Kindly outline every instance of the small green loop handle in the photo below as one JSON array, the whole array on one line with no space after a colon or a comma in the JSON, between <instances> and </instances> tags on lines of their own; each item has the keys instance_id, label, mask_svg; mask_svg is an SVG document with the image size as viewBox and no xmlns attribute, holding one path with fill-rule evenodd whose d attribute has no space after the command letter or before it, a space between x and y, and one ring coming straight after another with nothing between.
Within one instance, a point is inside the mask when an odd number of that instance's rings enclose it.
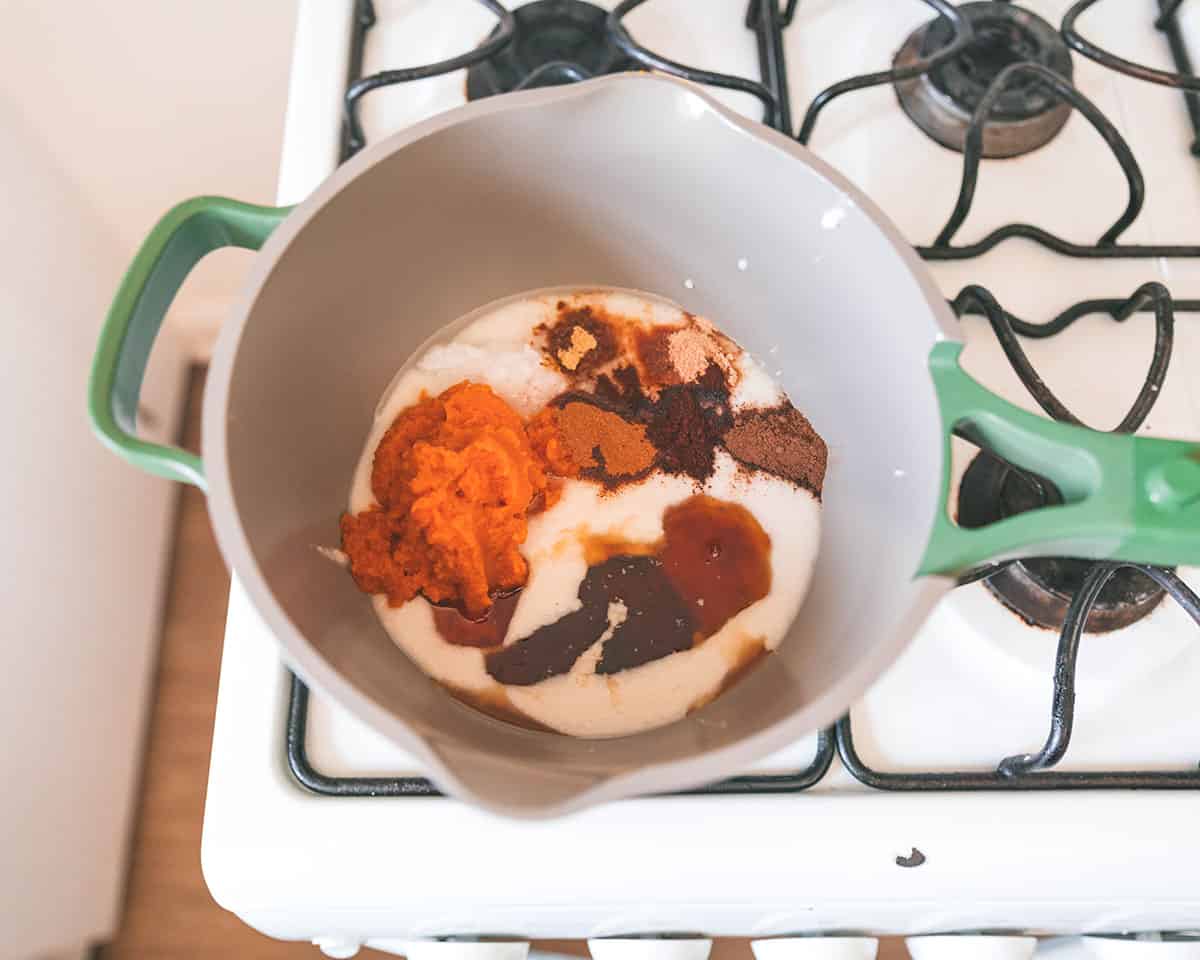
<instances>
[{"instance_id":1,"label":"small green loop handle","mask_svg":"<svg viewBox=\"0 0 1200 960\"><path fill-rule=\"evenodd\" d=\"M152 346L168 309L191 269L205 254L226 246L258 250L292 208L259 206L220 197L196 197L173 207L154 227L135 256L118 289L99 338L89 381L88 412L94 431L102 442L130 463L151 473L205 488L201 458L179 448L148 442L136 436L136 419L139 395Z\"/></svg>"},{"instance_id":2,"label":"small green loop handle","mask_svg":"<svg viewBox=\"0 0 1200 960\"><path fill-rule=\"evenodd\" d=\"M962 343L942 340L931 350L930 367L939 401L945 438L942 492L930 539L918 573L954 575L985 562L1021 556L1053 555L1165 565L1200 565L1200 446L1192 443L1094 431L1036 416L996 396L965 373L959 364ZM958 424L969 424L973 435L1001 458L1051 479L1063 495L1063 504L1023 513L980 528L966 529L951 523L947 508L950 491L950 434Z\"/></svg>"}]
</instances>

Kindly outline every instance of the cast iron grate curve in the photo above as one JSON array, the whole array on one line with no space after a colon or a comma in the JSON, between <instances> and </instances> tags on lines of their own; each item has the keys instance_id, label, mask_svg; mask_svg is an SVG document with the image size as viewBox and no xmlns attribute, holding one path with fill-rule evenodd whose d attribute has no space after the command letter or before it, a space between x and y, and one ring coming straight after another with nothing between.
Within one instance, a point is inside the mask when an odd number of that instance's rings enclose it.
<instances>
[{"instance_id":1,"label":"cast iron grate curve","mask_svg":"<svg viewBox=\"0 0 1200 960\"><path fill-rule=\"evenodd\" d=\"M1181 90L1194 134L1191 152L1200 157L1200 89L1200 78L1196 77L1178 18L1178 12L1184 0L1158 0L1160 13L1154 24L1166 36L1176 69L1172 71L1157 69L1116 56L1083 37L1076 27L1077 18L1100 0L1081 0L1071 7L1064 17L1061 29L1064 39L1071 48L1104 66L1135 78Z\"/></svg>"}]
</instances>

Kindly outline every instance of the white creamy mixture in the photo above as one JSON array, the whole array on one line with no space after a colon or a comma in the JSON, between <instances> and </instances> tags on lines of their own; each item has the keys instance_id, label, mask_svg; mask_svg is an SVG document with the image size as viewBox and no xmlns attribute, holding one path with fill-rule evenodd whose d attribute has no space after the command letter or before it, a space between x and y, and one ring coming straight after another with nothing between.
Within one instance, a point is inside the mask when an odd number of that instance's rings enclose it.
<instances>
[{"instance_id":1,"label":"white creamy mixture","mask_svg":"<svg viewBox=\"0 0 1200 960\"><path fill-rule=\"evenodd\" d=\"M640 482L609 491L589 480L566 480L561 500L529 521L529 535L521 550L531 569L504 641L511 645L581 606L577 592L587 570L582 539L602 535L635 542L655 542L663 536L663 511L701 492L748 508L770 538L771 589L767 595L731 618L714 634L695 647L610 675L594 673L604 641L628 613L620 603L609 604L608 628L567 673L527 686L500 685L485 670L485 650L448 643L436 631L431 605L421 596L398 608L390 608L384 596L371 597L379 618L394 641L432 677L447 686L494 702L498 697L537 723L577 737L609 737L637 732L677 720L719 693L729 674L744 664L748 651L777 648L798 612L812 575L820 534L820 503L812 493L761 471L746 473L726 452L718 450L715 473L701 486L691 478L654 473ZM353 481L349 509L356 513L373 506L370 477L375 447L396 416L424 393L435 395L464 379L486 384L523 416L530 417L569 386L565 376L545 364L532 331L540 324L555 321L558 292L507 301L472 319L448 341L426 347L400 371L380 404ZM674 305L621 292L571 296L572 304L594 304L615 315L640 318L646 324L682 325L685 315ZM744 351L735 357L741 375L730 397L734 407L770 405L784 399L781 390Z\"/></svg>"}]
</instances>

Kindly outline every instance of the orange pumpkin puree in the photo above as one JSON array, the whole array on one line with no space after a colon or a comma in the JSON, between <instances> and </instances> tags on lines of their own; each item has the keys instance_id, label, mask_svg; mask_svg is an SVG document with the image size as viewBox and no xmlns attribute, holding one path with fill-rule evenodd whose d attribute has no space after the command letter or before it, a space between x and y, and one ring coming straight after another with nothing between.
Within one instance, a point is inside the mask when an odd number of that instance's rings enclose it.
<instances>
[{"instance_id":1,"label":"orange pumpkin puree","mask_svg":"<svg viewBox=\"0 0 1200 960\"><path fill-rule=\"evenodd\" d=\"M572 455L571 448L563 432L559 409L547 407L533 417L525 429L534 449L545 464L549 472L557 476L568 477L578 476L581 466Z\"/></svg>"},{"instance_id":2,"label":"orange pumpkin puree","mask_svg":"<svg viewBox=\"0 0 1200 960\"><path fill-rule=\"evenodd\" d=\"M552 421L539 415L527 429L520 416L487 386L463 381L434 398L423 395L418 403L400 413L381 439L374 455L371 484L378 505L356 515L346 514L341 519L342 542L356 583L364 592L385 594L390 606L400 606L421 593L434 603L455 603L468 618L482 618L491 606L493 595L524 586L529 568L519 549L527 536L527 515L552 504L558 493L547 473L568 473L569 456Z\"/></svg>"}]
</instances>

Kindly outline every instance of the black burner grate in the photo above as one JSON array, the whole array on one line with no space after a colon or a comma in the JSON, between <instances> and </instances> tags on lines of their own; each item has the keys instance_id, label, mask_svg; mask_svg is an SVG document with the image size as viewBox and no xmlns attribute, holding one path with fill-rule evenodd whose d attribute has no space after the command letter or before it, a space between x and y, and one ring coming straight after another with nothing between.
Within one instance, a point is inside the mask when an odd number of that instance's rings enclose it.
<instances>
[{"instance_id":1,"label":"black burner grate","mask_svg":"<svg viewBox=\"0 0 1200 960\"><path fill-rule=\"evenodd\" d=\"M1063 76L1041 63L1015 62L1001 68L981 96L965 131L960 194L952 214L933 244L916 248L928 260L965 260L981 256L1008 239L1023 238L1069 258L1200 258L1200 245L1144 245L1119 243L1119 238L1140 215L1146 185L1132 150L1104 114ZM628 66L657 70L707 85L750 93L762 103L764 122L809 144L823 112L836 98L871 87L902 84L923 78L957 58L973 41L972 23L946 0L920 0L939 17L946 44L889 70L847 78L819 92L807 106L798 131L793 132L782 34L794 21L799 0L750 0L744 22L758 40L759 80L711 72L675 62L639 44L622 23L627 14L650 0L621 0L604 23L613 47L624 57L578 62L543 56L523 78L506 75L525 40L517 35L529 13L515 15L496 0L475 0L497 16L497 27L479 47L438 63L362 76L363 50L375 17L371 0L357 0L345 108L343 160L366 143L358 112L362 97L376 89L471 68L498 90L573 81ZM1129 195L1125 211L1095 244L1078 244L1026 223L1006 224L974 244L953 245L953 238L969 213L978 186L986 120L1008 89L1033 86L1050 93L1083 115L1101 135L1125 174ZM902 773L873 770L856 751L850 714L818 735L816 755L807 768L786 774L737 777L693 792L707 795L793 793L812 787L826 775L836 749L849 773L872 788L909 791L1024 790L1089 788L1200 789L1200 769L1169 771L1066 772L1052 769L1066 753L1073 727L1075 667L1084 625L1104 589L1130 565L1094 562L1081 574L1081 585L1070 598L1060 634L1047 739L1039 752L1009 756L991 771ZM1118 429L1135 430L1155 403L1169 363L1175 313L1200 313L1200 300L1174 300L1163 285L1150 282L1126 298L1081 301L1045 323L1030 323L1009 314L984 287L968 286L951 302L957 314L985 314L1022 383L1051 417L1079 422L1046 386L1024 353L1018 337L1054 337L1084 315L1104 312L1120 323L1135 313L1154 310L1157 322L1155 357L1138 398ZM1183 0L1158 0L1160 15L1155 24L1165 36L1176 70L1169 72L1126 61L1092 44L1074 28L1079 15L1101 0L1080 0L1068 11L1061 26L1062 39L1075 51L1129 77L1181 89L1195 135L1191 151L1200 156L1200 87L1176 18ZM441 796L423 777L328 777L313 768L306 751L308 689L293 676L285 735L287 761L296 781L315 793L330 796ZM1135 571L1184 608L1200 625L1200 599L1173 571L1136 564ZM960 579L960 585L992 578L1014 564L989 564ZM958 434L971 441L969 427ZM1035 487L1039 479L1022 474ZM559 0L539 0L553 7Z\"/></svg>"},{"instance_id":2,"label":"black burner grate","mask_svg":"<svg viewBox=\"0 0 1200 960\"><path fill-rule=\"evenodd\" d=\"M1158 0L1160 13L1154 25L1166 35L1176 71L1160 70L1120 58L1097 46L1082 36L1075 27L1078 17L1088 9L1096 4L1099 0L1081 0L1071 7L1064 18L1061 31L1067 44L1080 53L1105 66L1139 79L1182 90L1193 130L1196 135L1191 147L1192 153L1200 157L1200 79L1195 75L1187 47L1176 15L1184 0Z\"/></svg>"}]
</instances>

